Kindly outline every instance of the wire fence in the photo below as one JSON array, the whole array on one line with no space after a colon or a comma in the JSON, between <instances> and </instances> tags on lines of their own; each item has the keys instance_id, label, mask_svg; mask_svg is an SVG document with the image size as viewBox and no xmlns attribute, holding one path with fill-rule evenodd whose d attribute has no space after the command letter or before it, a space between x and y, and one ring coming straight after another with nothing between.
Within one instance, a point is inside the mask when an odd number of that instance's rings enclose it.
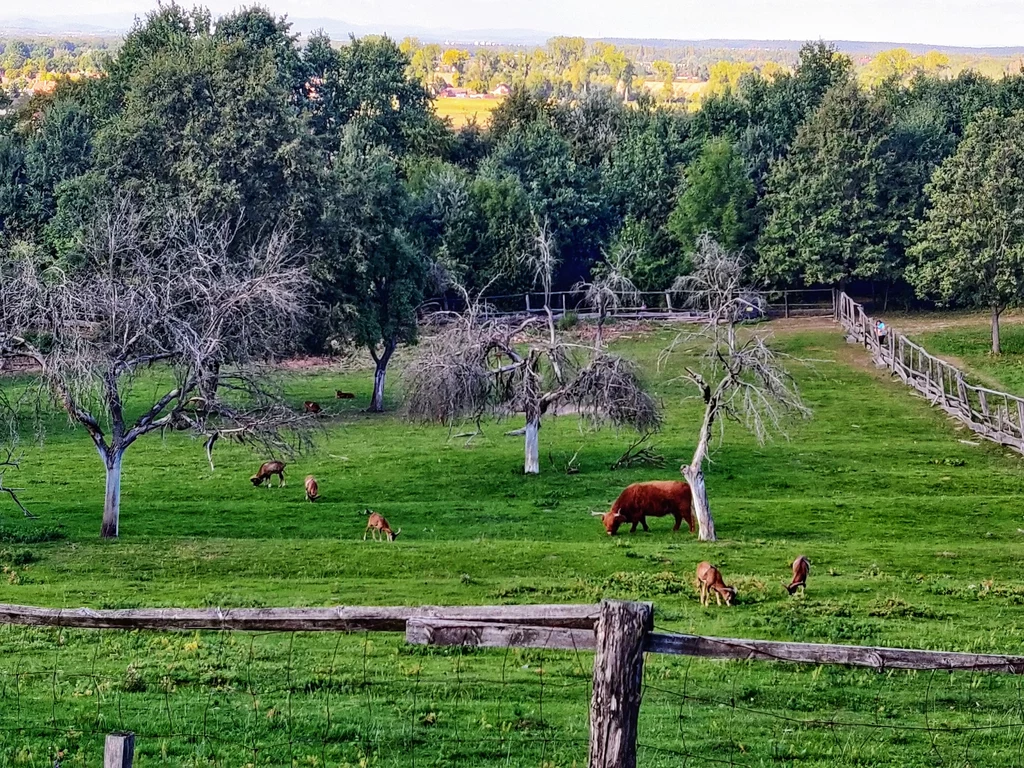
<instances>
[{"instance_id":1,"label":"wire fence","mask_svg":"<svg viewBox=\"0 0 1024 768\"><path fill-rule=\"evenodd\" d=\"M762 662L723 662L649 657L645 669L638 741L638 765L735 766L799 765L808 768L875 766L983 768L1006 768L1024 765L1024 704L1020 678L980 672L889 670L884 672L831 666L804 667Z\"/></svg>"},{"instance_id":2,"label":"wire fence","mask_svg":"<svg viewBox=\"0 0 1024 768\"><path fill-rule=\"evenodd\" d=\"M260 631L0 625L0 766L103 766L103 738L116 730L133 732L137 766L506 766L561 767L786 766L845 768L864 766L1024 768L1024 657L1016 657L679 635L650 623L651 605L604 601L599 612L583 605L443 609L352 609L343 621L392 621L405 613L405 636L398 631L286 630ZM73 620L81 626L133 621L135 626L197 622L204 611L56 611L0 605L2 616L26 622ZM333 609L271 609L213 617L224 622L327 621Z\"/></svg>"},{"instance_id":3,"label":"wire fence","mask_svg":"<svg viewBox=\"0 0 1024 768\"><path fill-rule=\"evenodd\" d=\"M114 731L135 732L137 765L210 766L528 766L585 764L592 655L542 649L435 648L406 645L401 636L377 633L231 632L164 632L7 627L0 630L0 766L101 766L104 735Z\"/></svg>"}]
</instances>

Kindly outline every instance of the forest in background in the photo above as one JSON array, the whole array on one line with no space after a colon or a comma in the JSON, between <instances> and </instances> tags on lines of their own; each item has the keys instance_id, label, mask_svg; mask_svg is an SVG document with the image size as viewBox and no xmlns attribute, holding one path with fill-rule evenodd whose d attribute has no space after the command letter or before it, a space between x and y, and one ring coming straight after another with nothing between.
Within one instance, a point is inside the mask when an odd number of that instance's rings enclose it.
<instances>
[{"instance_id":1,"label":"forest in background","mask_svg":"<svg viewBox=\"0 0 1024 768\"><path fill-rule=\"evenodd\" d=\"M680 110L643 90L631 95L616 87L634 64L621 50L561 37L545 48L547 85L521 79L485 125L453 129L438 117L421 67L425 47L368 37L339 46L321 34L299 41L286 21L256 7L216 19L204 10L168 6L140 21L112 55L99 56L94 77L59 78L52 92L36 94L0 122L0 257L80 269L79 236L101 207L117 195L129 195L154 215L186 206L206 219L232 221L239 254L271 223L286 225L301 244L316 283L315 312L302 345L309 349L415 338L415 307L455 285L498 293L529 290L535 278L523 261L542 237L558 259L554 287L567 288L601 273L612 258L643 289L664 290L689 270L689 253L704 232L748 259L751 280L766 287L861 285L887 297L1001 309L1019 303L1024 243L1021 231L1024 75L989 78L970 69L954 75L950 62L930 54L876 58L877 77L868 80L850 58L824 42L805 44L791 66L741 66L702 98L699 111Z\"/></svg>"}]
</instances>

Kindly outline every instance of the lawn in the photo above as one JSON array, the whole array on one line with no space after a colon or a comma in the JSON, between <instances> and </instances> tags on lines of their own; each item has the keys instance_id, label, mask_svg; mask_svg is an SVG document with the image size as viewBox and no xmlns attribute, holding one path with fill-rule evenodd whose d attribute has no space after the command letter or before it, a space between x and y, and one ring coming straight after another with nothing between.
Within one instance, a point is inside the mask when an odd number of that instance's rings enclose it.
<instances>
[{"instance_id":1,"label":"lawn","mask_svg":"<svg viewBox=\"0 0 1024 768\"><path fill-rule=\"evenodd\" d=\"M221 447L212 473L198 443L177 433L140 442L126 456L120 541L98 541L103 488L99 462L85 436L54 420L42 445L29 440L22 469L7 477L41 519L27 522L0 499L1 602L80 607L587 602L610 596L652 600L659 629L712 635L1020 653L1024 596L1020 499L1022 457L992 445L965 445L955 424L868 364L863 350L844 344L839 332L792 323L778 333L779 347L811 362L793 368L815 418L791 426L789 438L762 447L731 423L707 476L720 541L708 546L656 519L650 532L609 538L589 512L604 509L630 481L673 477L691 449L700 405L677 377L683 361L655 365L672 332L628 333L615 346L641 362L666 409L666 427L655 441L669 468L608 469L630 439L626 434L584 432L567 416L547 421L541 431L542 475L523 477L521 439L502 436L516 423L491 423L470 443L443 428L363 413L372 378L368 370L289 373L289 397L329 404L317 452L290 463L285 489L253 488L247 479L262 459L234 446ZM0 627L0 765L53 765L97 765L102 733L127 727L139 733L139 765L584 766L591 658L586 654L408 648L397 636L359 635L78 632ZM825 766L1018 765L1023 714L1018 681L1004 676L891 673L650 657L641 717L642 766L719 764ZM740 593L733 608L700 607L691 583L697 562L714 561ZM404 532L393 545L362 542L365 507L379 511ZM807 595L791 599L780 584L798 553L813 562ZM302 477L316 474L324 499L313 505L303 501ZM357 392L357 401L332 400L335 388ZM564 471L575 454L580 472Z\"/></svg>"}]
</instances>

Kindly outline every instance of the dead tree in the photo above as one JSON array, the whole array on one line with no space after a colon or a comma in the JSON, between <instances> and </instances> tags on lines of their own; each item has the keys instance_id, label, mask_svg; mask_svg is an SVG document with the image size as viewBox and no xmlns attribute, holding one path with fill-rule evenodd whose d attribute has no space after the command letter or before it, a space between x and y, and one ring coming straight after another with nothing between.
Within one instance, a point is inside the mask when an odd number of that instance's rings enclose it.
<instances>
[{"instance_id":1,"label":"dead tree","mask_svg":"<svg viewBox=\"0 0 1024 768\"><path fill-rule=\"evenodd\" d=\"M631 247L625 246L605 255L605 261L595 267L595 274L591 281L577 283L572 290L584 293L584 302L597 316L595 347L599 350L603 344L603 329L609 314L617 311L624 302L637 302L640 293L630 277L631 267L636 254Z\"/></svg>"},{"instance_id":2,"label":"dead tree","mask_svg":"<svg viewBox=\"0 0 1024 768\"><path fill-rule=\"evenodd\" d=\"M696 363L685 368L687 378L698 390L704 404L704 413L691 463L681 466L681 472L691 487L700 540L716 541L714 521L709 505L703 470L709 455L716 426L721 436L726 418L741 423L762 445L774 434L784 432L784 421L793 416L808 418L811 412L804 403L795 382L784 366L780 355L770 347L771 334L744 330L740 327L755 296L743 286L744 264L742 258L725 250L707 234L699 239L693 256L694 272L677 280L673 290L688 292L690 307L702 313L705 320L698 330L680 334L666 353L681 353Z\"/></svg>"},{"instance_id":3,"label":"dead tree","mask_svg":"<svg viewBox=\"0 0 1024 768\"><path fill-rule=\"evenodd\" d=\"M74 268L41 268L30 258L8 258L0 263L5 299L0 304L0 357L29 359L39 371L40 388L73 423L86 429L103 463L107 480L101 535L110 538L118 536L122 463L126 450L144 435L167 430L186 430L205 438L208 455L219 437L254 445L271 455L288 451L304 442L303 417L286 407L267 374L266 363L291 345L308 292L309 280L288 231L275 229L242 248L234 240L237 232L230 222L208 222L185 210L159 215L141 209L124 197L101 210L80 241L81 265ZM125 403L134 396L133 412L144 392L133 386L140 372L155 365L169 382L135 419L127 416Z\"/></svg>"},{"instance_id":4,"label":"dead tree","mask_svg":"<svg viewBox=\"0 0 1024 768\"><path fill-rule=\"evenodd\" d=\"M423 340L418 353L405 372L406 409L413 418L447 424L480 418L487 413L502 416L523 411L526 417L524 473L539 474L539 434L543 416L556 407L566 406L575 411L578 417L594 426L608 424L651 432L660 426L661 418L656 402L645 390L634 365L625 359L560 338L549 309L545 319L538 317L511 319L491 313L479 298L473 299L463 291L468 308L463 314L440 313L436 318L438 329Z\"/></svg>"}]
</instances>

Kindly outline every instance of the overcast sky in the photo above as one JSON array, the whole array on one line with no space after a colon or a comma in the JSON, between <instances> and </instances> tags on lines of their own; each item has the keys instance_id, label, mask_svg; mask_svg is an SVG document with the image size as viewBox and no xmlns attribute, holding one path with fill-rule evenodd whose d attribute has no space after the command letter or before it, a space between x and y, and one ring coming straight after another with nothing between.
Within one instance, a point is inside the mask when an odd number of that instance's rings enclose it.
<instances>
[{"instance_id":1,"label":"overcast sky","mask_svg":"<svg viewBox=\"0 0 1024 768\"><path fill-rule=\"evenodd\" d=\"M356 24L437 27L461 29L524 29L592 37L647 37L688 39L724 38L743 39L837 39L971 46L1024 46L1024 0L628 0L378 0L263 0L272 11L296 17L327 17ZM142 14L156 6L155 0L51 0L37 5L21 0L0 0L0 16L56 16L126 12ZM237 0L208 0L205 4L218 14L241 5ZM178 0L187 6L191 0Z\"/></svg>"}]
</instances>

